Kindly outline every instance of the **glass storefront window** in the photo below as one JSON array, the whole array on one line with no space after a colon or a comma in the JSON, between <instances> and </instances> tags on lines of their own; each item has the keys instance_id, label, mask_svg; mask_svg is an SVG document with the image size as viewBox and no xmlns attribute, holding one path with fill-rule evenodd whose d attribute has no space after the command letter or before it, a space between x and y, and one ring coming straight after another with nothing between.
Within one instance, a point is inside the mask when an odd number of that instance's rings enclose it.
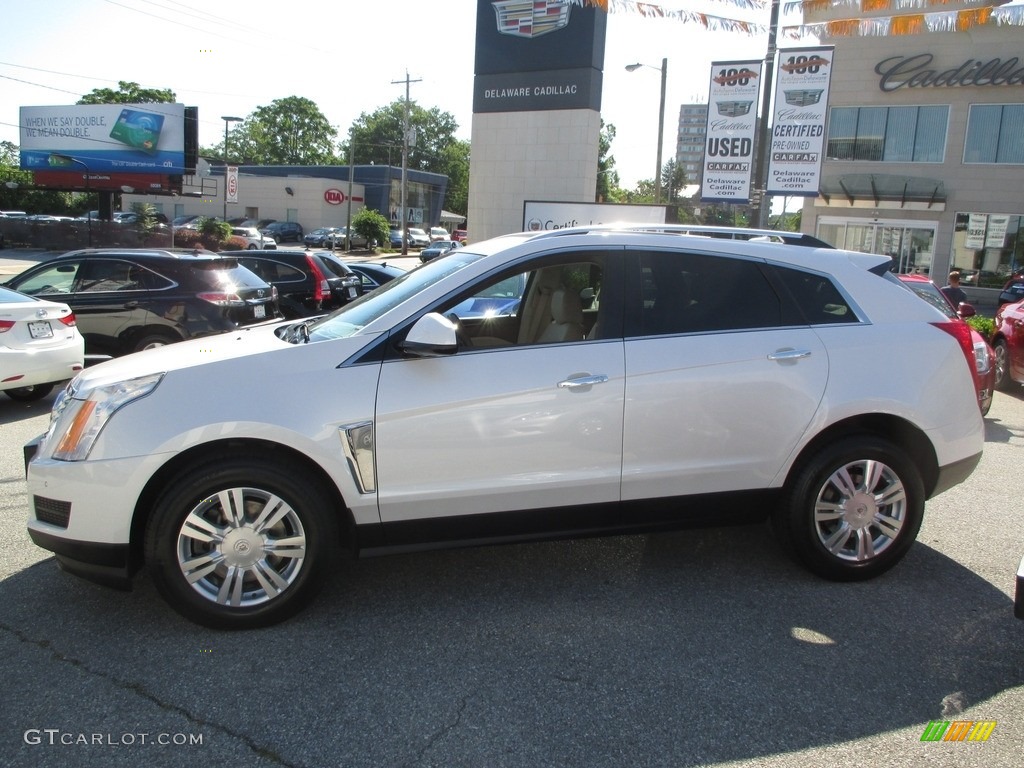
<instances>
[{"instance_id":1,"label":"glass storefront window","mask_svg":"<svg viewBox=\"0 0 1024 768\"><path fill-rule=\"evenodd\" d=\"M916 222L829 218L824 217L818 221L817 236L839 248L860 252L885 254L893 258L893 270L902 273L930 274L933 262L936 227Z\"/></svg>"},{"instance_id":2,"label":"glass storefront window","mask_svg":"<svg viewBox=\"0 0 1024 768\"><path fill-rule=\"evenodd\" d=\"M1008 214L957 212L955 223L952 250L951 269L960 270L962 283L979 287L1001 288L1010 275L1024 268L1024 244L1020 235L1021 223L1024 215Z\"/></svg>"}]
</instances>

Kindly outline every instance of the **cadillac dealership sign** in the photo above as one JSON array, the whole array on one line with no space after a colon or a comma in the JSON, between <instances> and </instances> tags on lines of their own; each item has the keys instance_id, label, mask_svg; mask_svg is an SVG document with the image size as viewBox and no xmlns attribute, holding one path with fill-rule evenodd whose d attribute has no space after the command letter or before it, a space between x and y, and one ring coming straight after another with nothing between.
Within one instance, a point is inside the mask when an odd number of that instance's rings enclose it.
<instances>
[{"instance_id":1,"label":"cadillac dealership sign","mask_svg":"<svg viewBox=\"0 0 1024 768\"><path fill-rule=\"evenodd\" d=\"M706 202L748 203L750 194L750 182L753 169L753 149L756 137L757 104L761 83L762 61L712 62L707 118L705 153L701 189L701 201Z\"/></svg>"},{"instance_id":2,"label":"cadillac dealership sign","mask_svg":"<svg viewBox=\"0 0 1024 768\"><path fill-rule=\"evenodd\" d=\"M606 19L606 14L594 8L574 6L567 0L478 0L473 111L477 113L578 109L600 110Z\"/></svg>"},{"instance_id":3,"label":"cadillac dealership sign","mask_svg":"<svg viewBox=\"0 0 1024 768\"><path fill-rule=\"evenodd\" d=\"M969 59L957 66L933 66L934 57L930 52L909 56L894 56L877 63L874 71L880 76L879 87L883 92L890 92L902 88L985 86L1018 86L1024 84L1024 65L1017 56L1005 60L997 58L982 60Z\"/></svg>"}]
</instances>

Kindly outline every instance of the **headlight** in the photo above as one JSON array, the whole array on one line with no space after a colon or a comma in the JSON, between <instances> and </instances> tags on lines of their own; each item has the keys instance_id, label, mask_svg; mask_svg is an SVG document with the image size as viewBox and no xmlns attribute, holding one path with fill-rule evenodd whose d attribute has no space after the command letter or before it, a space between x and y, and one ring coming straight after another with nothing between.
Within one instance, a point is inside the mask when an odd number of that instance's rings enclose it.
<instances>
[{"instance_id":1,"label":"headlight","mask_svg":"<svg viewBox=\"0 0 1024 768\"><path fill-rule=\"evenodd\" d=\"M70 388L55 409L55 419L51 425L52 433L47 436L47 441L56 440L52 455L55 459L67 461L81 461L86 459L101 431L112 415L123 406L152 392L165 374L160 373L95 387L91 390L79 391Z\"/></svg>"}]
</instances>

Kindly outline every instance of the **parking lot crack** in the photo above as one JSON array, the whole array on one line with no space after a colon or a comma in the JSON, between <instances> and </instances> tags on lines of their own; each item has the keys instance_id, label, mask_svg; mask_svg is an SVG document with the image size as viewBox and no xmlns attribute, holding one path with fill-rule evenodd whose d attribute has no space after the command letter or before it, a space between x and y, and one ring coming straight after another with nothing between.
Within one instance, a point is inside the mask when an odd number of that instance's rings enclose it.
<instances>
[{"instance_id":1,"label":"parking lot crack","mask_svg":"<svg viewBox=\"0 0 1024 768\"><path fill-rule=\"evenodd\" d=\"M33 638L23 631L0 622L0 631L14 637L25 646L32 646L49 655L52 660L71 667L93 677L104 681L120 689L148 701L165 712L179 716L195 726L215 731L244 743L255 755L277 765L289 768L300 768L297 764L289 762L278 752L260 744L245 734L237 731L226 725L205 718L179 705L168 702L142 684L121 679L112 674L94 669L80 659L68 655L60 651L48 640Z\"/></svg>"},{"instance_id":2,"label":"parking lot crack","mask_svg":"<svg viewBox=\"0 0 1024 768\"><path fill-rule=\"evenodd\" d=\"M468 704L468 696L462 699L455 714L454 721L441 727L433 734L429 738L424 746L417 754L413 760L405 764L407 767L419 764L430 750L446 736L461 725L462 718Z\"/></svg>"}]
</instances>

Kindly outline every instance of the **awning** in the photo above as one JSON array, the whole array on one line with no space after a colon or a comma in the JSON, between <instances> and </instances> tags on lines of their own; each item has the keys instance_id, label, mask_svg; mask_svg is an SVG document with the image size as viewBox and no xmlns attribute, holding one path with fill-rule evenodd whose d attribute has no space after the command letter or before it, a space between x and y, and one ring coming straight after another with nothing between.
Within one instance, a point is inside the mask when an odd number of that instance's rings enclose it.
<instances>
[{"instance_id":1,"label":"awning","mask_svg":"<svg viewBox=\"0 0 1024 768\"><path fill-rule=\"evenodd\" d=\"M904 204L911 202L925 203L930 207L938 203L945 203L947 198L942 180L891 174L845 174L823 177L819 194L827 203L832 204L832 198L845 199L852 205L858 200L871 200L877 205L882 201L894 201Z\"/></svg>"},{"instance_id":2,"label":"awning","mask_svg":"<svg viewBox=\"0 0 1024 768\"><path fill-rule=\"evenodd\" d=\"M452 212L442 210L440 219L441 223L463 223L466 221L466 217Z\"/></svg>"}]
</instances>

